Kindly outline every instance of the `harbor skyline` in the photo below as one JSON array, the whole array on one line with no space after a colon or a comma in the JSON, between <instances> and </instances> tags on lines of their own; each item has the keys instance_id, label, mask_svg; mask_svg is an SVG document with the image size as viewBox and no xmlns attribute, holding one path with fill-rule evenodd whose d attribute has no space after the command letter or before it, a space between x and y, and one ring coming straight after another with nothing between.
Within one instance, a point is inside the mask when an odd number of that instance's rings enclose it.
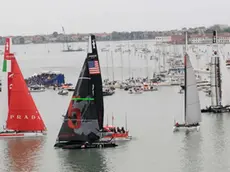
<instances>
[{"instance_id":1,"label":"harbor skyline","mask_svg":"<svg viewBox=\"0 0 230 172\"><path fill-rule=\"evenodd\" d=\"M181 44L184 44L184 32L187 31L188 33L188 39L189 43L202 44L207 44L211 43L212 33L215 29L221 36L217 39L221 39L218 43L230 43L230 28L227 24L221 25L216 24L207 28L203 26L192 28L186 28L186 27L179 29L164 31L142 31L120 32L114 31L110 33L102 32L104 33L94 33L98 41L116 41L139 40L146 40L155 39L157 43ZM65 33L64 26L62 32L53 31L53 32L49 34L45 34L28 36L17 35L19 36L12 36L12 44L28 44L35 43L33 44L52 43L78 42L85 42L88 38L89 33ZM0 45L4 45L6 37L0 35Z\"/></svg>"}]
</instances>

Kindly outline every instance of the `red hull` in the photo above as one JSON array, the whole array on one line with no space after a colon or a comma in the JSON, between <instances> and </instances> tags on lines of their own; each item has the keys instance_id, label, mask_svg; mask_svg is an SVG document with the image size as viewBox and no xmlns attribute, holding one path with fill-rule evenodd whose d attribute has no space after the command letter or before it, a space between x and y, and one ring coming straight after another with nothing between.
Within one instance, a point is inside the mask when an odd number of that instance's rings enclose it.
<instances>
[{"instance_id":1,"label":"red hull","mask_svg":"<svg viewBox=\"0 0 230 172\"><path fill-rule=\"evenodd\" d=\"M32 137L43 136L47 134L44 132L22 132L18 133L14 132L2 132L4 133L0 133L0 138L2 138L6 137L4 138L9 137L9 138L12 137Z\"/></svg>"},{"instance_id":2,"label":"red hull","mask_svg":"<svg viewBox=\"0 0 230 172\"><path fill-rule=\"evenodd\" d=\"M0 133L0 137L15 137L24 136L24 134L22 133Z\"/></svg>"},{"instance_id":3,"label":"red hull","mask_svg":"<svg viewBox=\"0 0 230 172\"><path fill-rule=\"evenodd\" d=\"M129 133L127 132L125 133L115 133L109 136L105 136L104 138L109 138L122 139L128 139L129 137Z\"/></svg>"}]
</instances>

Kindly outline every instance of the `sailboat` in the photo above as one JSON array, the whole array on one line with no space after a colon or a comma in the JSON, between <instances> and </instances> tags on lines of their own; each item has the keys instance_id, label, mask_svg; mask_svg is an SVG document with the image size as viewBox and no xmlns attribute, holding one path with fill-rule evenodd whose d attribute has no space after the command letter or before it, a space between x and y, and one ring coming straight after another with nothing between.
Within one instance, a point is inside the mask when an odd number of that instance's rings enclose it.
<instances>
[{"instance_id":1,"label":"sailboat","mask_svg":"<svg viewBox=\"0 0 230 172\"><path fill-rule=\"evenodd\" d=\"M206 108L201 110L202 113L208 112L217 113L221 113L230 112L230 97L229 99L230 94L229 89L230 85L229 81L230 75L225 63L224 58L218 48L218 46L216 43L217 37L217 33L215 30L213 33L213 41L214 45L213 48L215 48L214 51L213 55L211 59L211 68L210 72L211 84L211 94L210 92L211 100L211 106L207 107Z\"/></svg>"},{"instance_id":2,"label":"sailboat","mask_svg":"<svg viewBox=\"0 0 230 172\"><path fill-rule=\"evenodd\" d=\"M65 43L63 43L63 48L62 52L74 52L83 51L85 50L81 48L75 49L72 48L70 44L69 46L68 36L67 38L64 27L62 27L63 34L65 35ZM67 48L66 50L65 48L65 44Z\"/></svg>"},{"instance_id":3,"label":"sailboat","mask_svg":"<svg viewBox=\"0 0 230 172\"><path fill-rule=\"evenodd\" d=\"M2 109L4 111L2 115L3 117L7 117L6 123L6 127L3 127L3 131L0 133L0 137L25 137L38 136L42 136L46 134L46 128L41 116L35 104L26 84L23 76L14 54L10 53L10 39L7 37L5 46L4 59L2 72L3 76L1 98L4 98L3 103L5 104Z\"/></svg>"},{"instance_id":4,"label":"sailboat","mask_svg":"<svg viewBox=\"0 0 230 172\"><path fill-rule=\"evenodd\" d=\"M183 128L184 129L190 130L196 129L198 132L200 127L199 122L201 122L201 118L200 105L199 97L197 88L196 83L196 79L193 67L192 66L189 56L186 51L184 58L184 64L185 68L184 77L185 84L184 97L184 122L183 124L179 124L178 122L175 123L173 127L173 131L178 131L178 130ZM187 46L187 31L186 33L186 48Z\"/></svg>"},{"instance_id":5,"label":"sailboat","mask_svg":"<svg viewBox=\"0 0 230 172\"><path fill-rule=\"evenodd\" d=\"M104 137L108 135L114 134L103 130L104 114L104 105L103 98L102 81L101 72L96 43L95 35L89 35L88 53L85 60L75 89L67 111L65 116L54 147L65 149L82 149L102 147L114 147L118 146L113 142L113 138L109 141L100 140Z\"/></svg>"}]
</instances>

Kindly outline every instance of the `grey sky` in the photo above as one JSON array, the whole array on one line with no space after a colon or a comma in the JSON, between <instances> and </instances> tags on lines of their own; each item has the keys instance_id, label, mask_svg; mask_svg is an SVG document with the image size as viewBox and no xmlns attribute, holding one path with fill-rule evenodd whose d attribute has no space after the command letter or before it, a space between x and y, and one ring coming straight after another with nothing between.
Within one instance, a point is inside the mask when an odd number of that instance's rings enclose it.
<instances>
[{"instance_id":1,"label":"grey sky","mask_svg":"<svg viewBox=\"0 0 230 172\"><path fill-rule=\"evenodd\" d=\"M165 30L186 27L205 26L209 26L216 23L221 24L228 24L230 20L230 0L149 0L0 0L0 35L4 36L9 35L46 34L55 31L61 32L61 26L63 25L67 33L79 33L120 31L143 30Z\"/></svg>"}]
</instances>

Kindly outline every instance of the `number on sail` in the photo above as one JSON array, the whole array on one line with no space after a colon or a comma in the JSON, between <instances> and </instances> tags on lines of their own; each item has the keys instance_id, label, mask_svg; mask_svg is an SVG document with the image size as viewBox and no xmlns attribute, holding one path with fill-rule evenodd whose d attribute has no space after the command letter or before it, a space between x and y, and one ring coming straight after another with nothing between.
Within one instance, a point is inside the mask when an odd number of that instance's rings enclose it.
<instances>
[{"instance_id":1,"label":"number on sail","mask_svg":"<svg viewBox=\"0 0 230 172\"><path fill-rule=\"evenodd\" d=\"M73 106L73 101L71 101L68 111L68 126L73 129L77 129L81 127L81 113L79 108L75 108L71 107Z\"/></svg>"}]
</instances>

